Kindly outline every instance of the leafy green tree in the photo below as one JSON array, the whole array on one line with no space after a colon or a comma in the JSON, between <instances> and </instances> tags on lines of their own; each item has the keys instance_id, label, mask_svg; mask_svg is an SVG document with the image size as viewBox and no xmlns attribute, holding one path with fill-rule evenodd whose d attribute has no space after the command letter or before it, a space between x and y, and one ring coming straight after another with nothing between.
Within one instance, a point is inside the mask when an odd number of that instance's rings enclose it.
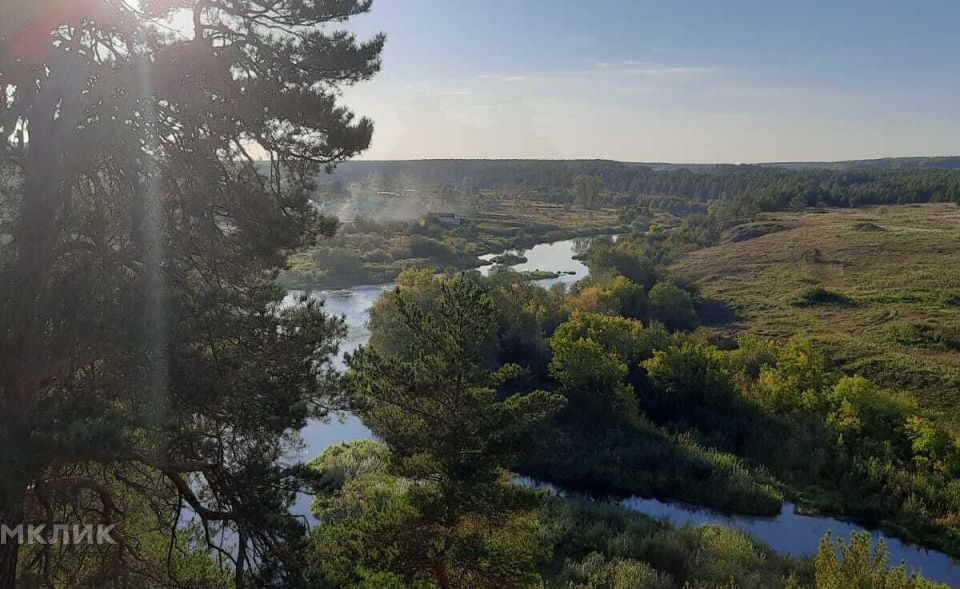
<instances>
[{"instance_id":1,"label":"leafy green tree","mask_svg":"<svg viewBox=\"0 0 960 589\"><path fill-rule=\"evenodd\" d=\"M906 419L905 427L907 435L910 440L915 462L954 474L960 471L960 448L952 435L945 429L927 418L916 415L909 415Z\"/></svg>"},{"instance_id":2,"label":"leafy green tree","mask_svg":"<svg viewBox=\"0 0 960 589\"><path fill-rule=\"evenodd\" d=\"M400 302L402 297L406 305L417 308L423 314L431 316L436 313L436 302L439 298L442 278L429 269L411 269L400 274L396 282L397 289L384 293L374 304L370 311L369 324L370 332L369 347L385 355L412 361L415 351L412 327L401 311ZM493 328L484 333L476 334L482 350L489 350L492 345Z\"/></svg>"},{"instance_id":3,"label":"leafy green tree","mask_svg":"<svg viewBox=\"0 0 960 589\"><path fill-rule=\"evenodd\" d=\"M400 560L370 561L363 547L351 555L365 566L398 574L409 580L426 579L440 587L528 587L539 582L535 568L536 542L529 536L525 522L540 499L535 492L509 483L508 468L526 445L529 427L560 407L562 398L544 391L501 398L496 389L518 371L512 364L491 372L483 366L496 326L492 301L475 282L460 277L439 280L437 296L426 309L421 299L408 299L401 287L392 296L410 339L399 355L372 344L347 357L350 404L389 449L388 474L410 482L401 495L394 494L399 528L417 531L415 537L398 533L374 541L393 553L407 555ZM515 528L517 534L504 536L499 530Z\"/></svg>"},{"instance_id":4,"label":"leafy green tree","mask_svg":"<svg viewBox=\"0 0 960 589\"><path fill-rule=\"evenodd\" d=\"M741 390L748 391L758 379L762 370L776 364L778 351L780 346L773 340L747 334L737 338L737 347L726 352L723 356L723 361Z\"/></svg>"},{"instance_id":5,"label":"leafy green tree","mask_svg":"<svg viewBox=\"0 0 960 589\"><path fill-rule=\"evenodd\" d=\"M365 440L330 447L311 465L322 473L329 488L314 501L313 510L319 521L312 534L312 587L423 588L438 586L436 561L443 550L450 550L449 587L524 587L536 582L528 569L544 550L537 537L539 523L534 512L506 512L493 523L474 516L465 516L460 525L443 537L449 544L442 543L441 535L429 525L430 517L421 510L425 493L437 491L423 483L392 474L389 449L384 445Z\"/></svg>"},{"instance_id":6,"label":"leafy green tree","mask_svg":"<svg viewBox=\"0 0 960 589\"><path fill-rule=\"evenodd\" d=\"M694 405L719 406L728 404L736 397L738 393L729 373L725 368L720 351L714 347L700 343L685 341L654 353L653 357L643 363L655 389L676 404L683 405Z\"/></svg>"},{"instance_id":7,"label":"leafy green tree","mask_svg":"<svg viewBox=\"0 0 960 589\"><path fill-rule=\"evenodd\" d=\"M848 543L841 539L836 547L829 533L821 540L816 559L815 572L817 589L945 589L946 586L924 579L918 575L908 574L904 566L888 567L889 556L884 541L880 540L874 550L870 534L866 532L852 534Z\"/></svg>"},{"instance_id":8,"label":"leafy green tree","mask_svg":"<svg viewBox=\"0 0 960 589\"><path fill-rule=\"evenodd\" d=\"M238 547L228 555L237 585L246 585L252 567L286 578L293 561L287 540L298 537L303 527L286 512L295 491L308 482L304 468L279 461L308 419L327 405L328 360L343 329L314 303L281 308L283 292L271 283L290 252L332 228L310 205L311 177L368 147L373 125L338 104L338 88L369 78L378 70L383 37L364 42L328 26L368 10L368 0L147 0L136 3L89 0L73 2L4 2L0 10L0 169L6 177L0 196L0 416L0 522L12 527L63 505L80 506L75 522L111 520L125 525L112 490L143 492L160 528L168 531L185 508L206 526L230 525ZM0 545L0 588L14 587L19 559L18 543ZM120 542L107 556L118 566L138 559L134 542ZM61 565L42 556L18 567L26 574ZM191 24L181 32L159 24L176 15ZM144 476L163 485L139 486Z\"/></svg>"},{"instance_id":9,"label":"leafy green tree","mask_svg":"<svg viewBox=\"0 0 960 589\"><path fill-rule=\"evenodd\" d=\"M622 276L646 289L652 288L662 275L665 252L658 244L658 237L638 236L623 236L615 242L609 239L598 238L592 241L590 247L584 256L584 262L590 269L592 276Z\"/></svg>"},{"instance_id":10,"label":"leafy green tree","mask_svg":"<svg viewBox=\"0 0 960 589\"><path fill-rule=\"evenodd\" d=\"M559 391L569 400L560 417L587 429L605 429L613 423L629 423L637 420L639 411L634 390L625 380L630 370L616 349L616 342L611 342L612 349L591 338L581 336L580 331L589 331L592 326L596 337L603 337L602 325L586 325L589 316L579 316L573 323L561 325L550 341L553 356L550 365L550 374L559 384Z\"/></svg>"},{"instance_id":11,"label":"leafy green tree","mask_svg":"<svg viewBox=\"0 0 960 589\"><path fill-rule=\"evenodd\" d=\"M618 314L629 318L640 319L647 316L648 306L648 301L647 294L642 286L622 276L617 276L604 286L619 303Z\"/></svg>"},{"instance_id":12,"label":"leafy green tree","mask_svg":"<svg viewBox=\"0 0 960 589\"><path fill-rule=\"evenodd\" d=\"M833 383L833 378L827 368L825 356L806 340L791 340L778 353L775 365L761 367L756 390L759 402L771 412L781 414L806 415L819 418L825 415L829 408L828 392Z\"/></svg>"},{"instance_id":13,"label":"leafy green tree","mask_svg":"<svg viewBox=\"0 0 960 589\"><path fill-rule=\"evenodd\" d=\"M640 321L623 317L614 317L592 313L586 313L574 312L570 319L558 326L553 335L557 340L568 340L589 339L601 344L605 349L616 353L622 361L629 363L635 363L648 357L653 352L645 346L644 329Z\"/></svg>"},{"instance_id":14,"label":"leafy green tree","mask_svg":"<svg viewBox=\"0 0 960 589\"><path fill-rule=\"evenodd\" d=\"M515 363L529 369L536 375L546 374L551 352L546 339L567 316L563 307L563 294L555 289L547 290L525 279L520 274L507 272L488 277L482 284L493 302L496 315L498 345L501 362Z\"/></svg>"},{"instance_id":15,"label":"leafy green tree","mask_svg":"<svg viewBox=\"0 0 960 589\"><path fill-rule=\"evenodd\" d=\"M574 313L579 312L612 316L617 314L620 306L620 301L608 290L598 283L575 284L572 291L565 301L565 306Z\"/></svg>"},{"instance_id":16,"label":"leafy green tree","mask_svg":"<svg viewBox=\"0 0 960 589\"><path fill-rule=\"evenodd\" d=\"M414 577L423 554L430 553L432 538L420 532L417 519L419 515L406 493L412 484L389 473L389 448L367 439L328 447L310 466L323 475L324 492L313 499L312 510L318 522L311 535L311 587L406 587L413 585L402 574L409 571Z\"/></svg>"},{"instance_id":17,"label":"leafy green tree","mask_svg":"<svg viewBox=\"0 0 960 589\"><path fill-rule=\"evenodd\" d=\"M581 284L576 285L567 301L567 306L574 310L611 315L618 315L638 319L645 317L647 310L647 298L646 294L641 286L622 276L616 276L610 279L585 281Z\"/></svg>"},{"instance_id":18,"label":"leafy green tree","mask_svg":"<svg viewBox=\"0 0 960 589\"><path fill-rule=\"evenodd\" d=\"M813 567L809 560L795 560L775 552L738 529L711 525L674 527L661 521L625 509L613 503L589 501L575 498L551 499L547 505L544 529L554 546L545 576L547 589L622 589L697 588L776 589L786 586L784 578L792 575L805 587L812 585Z\"/></svg>"},{"instance_id":19,"label":"leafy green tree","mask_svg":"<svg viewBox=\"0 0 960 589\"><path fill-rule=\"evenodd\" d=\"M663 322L666 326L675 329L691 329L697 326L698 320L693 299L689 292L671 281L660 281L650 291L648 296L649 302L649 316L653 319Z\"/></svg>"},{"instance_id":20,"label":"leafy green tree","mask_svg":"<svg viewBox=\"0 0 960 589\"><path fill-rule=\"evenodd\" d=\"M827 423L833 428L842 444L863 450L873 446L890 447L900 453L905 453L911 446L906 431L906 417L910 410L909 404L881 390L869 380L860 376L841 378L830 392L830 401L834 408L827 416Z\"/></svg>"}]
</instances>

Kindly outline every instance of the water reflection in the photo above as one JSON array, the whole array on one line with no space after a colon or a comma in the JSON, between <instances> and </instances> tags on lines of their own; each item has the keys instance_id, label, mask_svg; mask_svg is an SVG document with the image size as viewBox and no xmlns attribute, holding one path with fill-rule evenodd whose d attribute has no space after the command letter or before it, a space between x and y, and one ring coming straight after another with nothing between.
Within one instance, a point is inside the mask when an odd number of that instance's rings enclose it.
<instances>
[{"instance_id":1,"label":"water reflection","mask_svg":"<svg viewBox=\"0 0 960 589\"><path fill-rule=\"evenodd\" d=\"M573 257L583 250L583 242L589 243L589 238L585 239L568 240L537 245L525 250L510 250L504 253L523 255L528 261L510 267L518 272L532 271L541 271L561 273L558 277L539 280L535 282L546 289L558 283L568 286L587 276L589 272L588 267ZM488 275L493 266L480 267L481 274ZM499 254L491 254L480 257L484 260L490 260Z\"/></svg>"}]
</instances>

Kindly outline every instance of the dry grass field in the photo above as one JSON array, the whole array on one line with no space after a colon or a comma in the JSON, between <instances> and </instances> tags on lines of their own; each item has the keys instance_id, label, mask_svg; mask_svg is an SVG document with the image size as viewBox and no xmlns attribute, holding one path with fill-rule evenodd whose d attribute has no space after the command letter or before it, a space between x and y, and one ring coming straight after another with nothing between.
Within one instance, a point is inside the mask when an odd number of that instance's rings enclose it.
<instances>
[{"instance_id":1,"label":"dry grass field","mask_svg":"<svg viewBox=\"0 0 960 589\"><path fill-rule=\"evenodd\" d=\"M874 378L888 388L904 391L960 429L960 324L960 207L952 204L928 204L767 214L755 225L759 231L739 231L746 238L690 253L679 261L676 269L700 282L705 296L726 301L736 312L735 320L720 328L739 333L746 332L783 340L795 336L807 337L827 347L844 371Z\"/></svg>"},{"instance_id":2,"label":"dry grass field","mask_svg":"<svg viewBox=\"0 0 960 589\"><path fill-rule=\"evenodd\" d=\"M589 210L579 207L568 207L560 204L516 198L502 198L494 210L479 210L475 216L480 223L490 223L494 225L515 226L520 227L533 224L552 224L561 229L606 228L615 227L620 224L618 211L614 209L601 209Z\"/></svg>"}]
</instances>

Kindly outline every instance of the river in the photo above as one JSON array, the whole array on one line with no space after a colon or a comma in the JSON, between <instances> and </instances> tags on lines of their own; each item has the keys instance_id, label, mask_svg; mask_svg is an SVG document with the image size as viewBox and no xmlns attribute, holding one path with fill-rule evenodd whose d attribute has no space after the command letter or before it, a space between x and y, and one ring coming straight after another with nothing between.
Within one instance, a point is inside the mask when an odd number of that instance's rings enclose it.
<instances>
[{"instance_id":1,"label":"river","mask_svg":"<svg viewBox=\"0 0 960 589\"><path fill-rule=\"evenodd\" d=\"M698 506L638 497L630 497L619 502L625 508L657 518L668 519L677 525L695 525L714 524L741 529L779 552L798 557L815 554L821 537L830 531L835 537L848 537L851 532L865 530L862 526L840 519L799 514L792 503L784 503L781 513L772 517L759 517L726 514ZM341 352L350 352L366 342L370 335L366 324L369 309L384 292L393 288L393 283L355 287L341 290L315 292L310 295L324 300L326 309L331 314L344 316L349 333L341 347ZM578 239L537 245L526 250L512 252L524 254L528 261L513 267L519 271L540 270L565 274L536 282L547 288L558 283L570 285L588 275L588 268L573 257L589 242ZM875 530L870 530L874 539L883 538L887 545L893 563L905 562L908 569L953 587L960 587L960 564L945 554L906 543ZM302 431L305 447L301 459L310 460L331 444L372 437L370 430L354 416L346 414L335 417L328 423L314 422ZM309 516L309 497L301 496L293 508L295 514ZM554 486L526 479L519 479L525 483L559 493ZM481 273L486 274L491 267L481 267ZM336 361L342 368L342 356Z\"/></svg>"}]
</instances>

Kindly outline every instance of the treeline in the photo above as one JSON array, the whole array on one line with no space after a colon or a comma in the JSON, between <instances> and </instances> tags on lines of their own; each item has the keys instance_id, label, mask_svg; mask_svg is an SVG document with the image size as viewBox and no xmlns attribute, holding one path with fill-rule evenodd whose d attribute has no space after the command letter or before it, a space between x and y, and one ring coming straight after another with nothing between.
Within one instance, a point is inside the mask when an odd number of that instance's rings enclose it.
<instances>
[{"instance_id":1,"label":"treeline","mask_svg":"<svg viewBox=\"0 0 960 589\"><path fill-rule=\"evenodd\" d=\"M406 183L413 183L426 186L477 189L495 189L516 188L539 189L564 188L571 185L572 179L579 174L600 176L605 179L616 170L639 170L643 165L600 160L418 160L412 161L346 162L339 165L329 180L345 184L361 180L370 179L388 187Z\"/></svg>"},{"instance_id":2,"label":"treeline","mask_svg":"<svg viewBox=\"0 0 960 589\"><path fill-rule=\"evenodd\" d=\"M669 196L702 202L749 196L763 209L770 210L787 206L812 206L819 205L846 207L879 204L926 202L960 202L960 170L915 167L870 169L866 168L823 168L803 169L757 165L725 165L656 169L645 165L599 160L568 161L484 160L433 160L410 162L357 162L344 166L334 174L332 181L347 182L373 176L384 187L400 182L464 191L520 189L530 196L558 202L572 202L574 198L573 184L578 175L600 178L606 191L606 204L632 204L643 198Z\"/></svg>"},{"instance_id":3,"label":"treeline","mask_svg":"<svg viewBox=\"0 0 960 589\"><path fill-rule=\"evenodd\" d=\"M793 170L752 166L739 166L719 169L713 173L699 173L683 170L656 172L647 170L636 174L617 175L605 181L608 190L639 195L667 195L701 201L744 198L752 199L761 210L773 210L785 207L823 206L852 207L876 204L896 204L934 202L960 202L960 171L946 170L890 170L868 171Z\"/></svg>"}]
</instances>

